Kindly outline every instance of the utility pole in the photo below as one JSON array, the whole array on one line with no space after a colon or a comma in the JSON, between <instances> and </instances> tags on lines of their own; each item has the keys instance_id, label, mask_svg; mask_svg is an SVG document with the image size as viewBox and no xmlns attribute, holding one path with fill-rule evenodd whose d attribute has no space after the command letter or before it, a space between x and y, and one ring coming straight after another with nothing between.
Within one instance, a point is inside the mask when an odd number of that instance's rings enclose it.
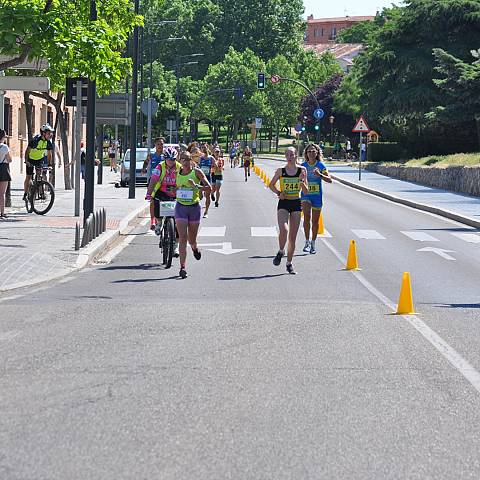
<instances>
[{"instance_id":1,"label":"utility pole","mask_svg":"<svg viewBox=\"0 0 480 480\"><path fill-rule=\"evenodd\" d=\"M138 94L138 54L139 28L137 25L134 29L133 42L133 66L132 89L132 101L131 124L131 135L130 158L129 181L129 199L135 199L136 177L136 159L137 137L137 124ZM139 0L135 0L135 14L138 15L139 11Z\"/></svg>"},{"instance_id":2,"label":"utility pole","mask_svg":"<svg viewBox=\"0 0 480 480\"><path fill-rule=\"evenodd\" d=\"M89 79L88 85L87 102L87 127L86 150L85 181L84 206L84 224L88 217L94 210L94 181L95 149L95 142L96 138L95 134L96 112L96 81ZM90 0L90 21L97 21L97 12L95 0Z\"/></svg>"}]
</instances>

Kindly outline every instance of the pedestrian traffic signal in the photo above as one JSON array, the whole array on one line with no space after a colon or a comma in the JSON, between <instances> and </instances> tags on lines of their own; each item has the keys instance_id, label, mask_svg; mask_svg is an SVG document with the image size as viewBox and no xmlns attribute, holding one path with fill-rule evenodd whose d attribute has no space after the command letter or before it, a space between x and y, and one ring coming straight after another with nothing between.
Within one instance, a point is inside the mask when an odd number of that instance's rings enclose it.
<instances>
[{"instance_id":1,"label":"pedestrian traffic signal","mask_svg":"<svg viewBox=\"0 0 480 480\"><path fill-rule=\"evenodd\" d=\"M306 129L305 125L302 125L301 131L304 132L306 131Z\"/></svg>"},{"instance_id":2,"label":"pedestrian traffic signal","mask_svg":"<svg viewBox=\"0 0 480 480\"><path fill-rule=\"evenodd\" d=\"M265 74L263 73L258 73L257 78L257 88L260 89L265 89Z\"/></svg>"},{"instance_id":3,"label":"pedestrian traffic signal","mask_svg":"<svg viewBox=\"0 0 480 480\"><path fill-rule=\"evenodd\" d=\"M314 128L316 130L314 131L319 131L320 129L320 125L318 124L316 124Z\"/></svg>"}]
</instances>

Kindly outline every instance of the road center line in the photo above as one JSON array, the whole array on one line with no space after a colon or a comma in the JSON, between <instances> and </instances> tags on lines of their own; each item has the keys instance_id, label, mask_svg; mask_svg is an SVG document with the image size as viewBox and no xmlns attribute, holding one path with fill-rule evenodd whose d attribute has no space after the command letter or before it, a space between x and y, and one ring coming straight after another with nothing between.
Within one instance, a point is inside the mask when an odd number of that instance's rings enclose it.
<instances>
[{"instance_id":1,"label":"road center line","mask_svg":"<svg viewBox=\"0 0 480 480\"><path fill-rule=\"evenodd\" d=\"M457 369L468 382L480 393L480 373L460 354L432 329L415 315L402 316L402 318L412 325L437 351L441 353L453 367ZM395 304L368 281L363 274L357 271L352 271L353 275L378 299L385 305L393 311L396 309ZM342 264L346 264L346 260L326 239L321 240L327 247Z\"/></svg>"}]
</instances>

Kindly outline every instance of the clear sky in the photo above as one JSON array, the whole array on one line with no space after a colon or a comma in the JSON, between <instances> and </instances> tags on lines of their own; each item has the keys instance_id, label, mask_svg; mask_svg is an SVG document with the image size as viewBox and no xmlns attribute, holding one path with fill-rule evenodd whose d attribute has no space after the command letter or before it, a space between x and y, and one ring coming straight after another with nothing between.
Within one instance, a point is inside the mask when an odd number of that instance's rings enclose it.
<instances>
[{"instance_id":1,"label":"clear sky","mask_svg":"<svg viewBox=\"0 0 480 480\"><path fill-rule=\"evenodd\" d=\"M389 7L393 3L400 4L400 1L388 0L338 0L334 1L330 0L304 0L305 10L305 17L311 14L313 14L315 18L334 17L345 16L345 11L349 16L358 15L375 15L377 10L381 10L385 7Z\"/></svg>"}]
</instances>

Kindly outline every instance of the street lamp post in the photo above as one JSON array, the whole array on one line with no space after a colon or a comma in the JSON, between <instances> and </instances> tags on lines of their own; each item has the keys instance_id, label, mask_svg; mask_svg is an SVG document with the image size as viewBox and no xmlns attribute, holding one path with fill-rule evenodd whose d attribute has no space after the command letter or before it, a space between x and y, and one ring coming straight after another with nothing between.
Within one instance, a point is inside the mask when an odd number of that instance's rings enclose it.
<instances>
[{"instance_id":1,"label":"street lamp post","mask_svg":"<svg viewBox=\"0 0 480 480\"><path fill-rule=\"evenodd\" d=\"M190 61L192 62L180 63L173 65L175 71L176 79L176 143L179 143L180 116L180 112L179 85L179 79L180 77L179 72L179 68L183 66L196 65L199 63L195 61ZM194 54L179 56L178 59L194 58L203 56L205 54L198 53Z\"/></svg>"}]
</instances>

